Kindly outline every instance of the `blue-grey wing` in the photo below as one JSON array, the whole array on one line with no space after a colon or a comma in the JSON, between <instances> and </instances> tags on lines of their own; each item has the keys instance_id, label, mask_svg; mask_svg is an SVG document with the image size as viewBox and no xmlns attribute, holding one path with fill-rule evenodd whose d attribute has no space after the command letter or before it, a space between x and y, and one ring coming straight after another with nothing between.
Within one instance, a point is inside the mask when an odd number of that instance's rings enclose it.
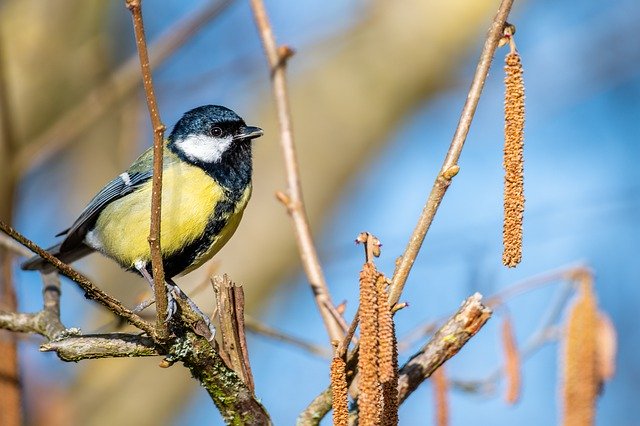
<instances>
[{"instance_id":1,"label":"blue-grey wing","mask_svg":"<svg viewBox=\"0 0 640 426\"><path fill-rule=\"evenodd\" d=\"M146 182L152 178L152 170L142 172L124 173L111 181L92 199L84 210L70 228L56 235L56 236L67 235L61 246L61 251L65 251L82 243L87 233L95 223L101 211L110 203L132 192Z\"/></svg>"}]
</instances>

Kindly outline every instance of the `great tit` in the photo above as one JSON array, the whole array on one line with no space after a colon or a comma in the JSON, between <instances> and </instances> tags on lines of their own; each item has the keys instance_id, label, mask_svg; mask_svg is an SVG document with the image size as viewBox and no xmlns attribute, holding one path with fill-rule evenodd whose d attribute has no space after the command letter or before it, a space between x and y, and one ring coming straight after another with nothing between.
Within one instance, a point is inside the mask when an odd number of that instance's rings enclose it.
<instances>
[{"instance_id":1,"label":"great tit","mask_svg":"<svg viewBox=\"0 0 640 426\"><path fill-rule=\"evenodd\" d=\"M249 126L233 111L222 106L206 105L187 111L175 125L164 145L161 217L161 250L165 274L169 281L175 276L187 273L200 266L218 252L236 231L252 191L252 139L262 136L262 128ZM125 269L139 273L149 279L151 270L149 242L153 152L149 148L124 172L110 182L98 192L71 227L56 236L66 235L61 243L49 248L49 252L63 262L70 263L97 251L116 261ZM22 264L22 269L52 271L53 267L37 255Z\"/></svg>"}]
</instances>

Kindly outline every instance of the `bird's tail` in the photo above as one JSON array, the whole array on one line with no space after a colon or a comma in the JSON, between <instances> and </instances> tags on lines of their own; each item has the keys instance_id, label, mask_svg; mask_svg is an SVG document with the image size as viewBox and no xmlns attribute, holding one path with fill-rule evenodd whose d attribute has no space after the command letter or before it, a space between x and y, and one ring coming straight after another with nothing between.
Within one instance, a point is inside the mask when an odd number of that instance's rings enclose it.
<instances>
[{"instance_id":1,"label":"bird's tail","mask_svg":"<svg viewBox=\"0 0 640 426\"><path fill-rule=\"evenodd\" d=\"M94 251L93 249L84 244L79 245L70 250L60 252L61 244L58 244L47 249L46 251L63 262L66 263L71 263L89 254ZM48 273L53 271L56 269L48 262L39 256L34 256L21 264L21 269L26 270L38 270L44 273Z\"/></svg>"}]
</instances>

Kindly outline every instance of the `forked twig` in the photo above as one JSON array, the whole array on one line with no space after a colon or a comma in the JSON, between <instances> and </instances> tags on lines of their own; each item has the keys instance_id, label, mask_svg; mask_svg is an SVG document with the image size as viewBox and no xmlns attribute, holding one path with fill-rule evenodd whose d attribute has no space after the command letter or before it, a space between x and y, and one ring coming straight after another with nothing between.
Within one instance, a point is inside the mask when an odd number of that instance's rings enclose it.
<instances>
[{"instance_id":1,"label":"forked twig","mask_svg":"<svg viewBox=\"0 0 640 426\"><path fill-rule=\"evenodd\" d=\"M450 146L441 168L436 178L426 203L405 250L395 270L390 288L389 300L391 305L397 303L401 294L411 269L441 202L453 178L460 171L457 163L464 145L487 77L494 54L503 35L503 31L507 17L515 0L502 0L498 12L494 18L486 39L464 107Z\"/></svg>"}]
</instances>

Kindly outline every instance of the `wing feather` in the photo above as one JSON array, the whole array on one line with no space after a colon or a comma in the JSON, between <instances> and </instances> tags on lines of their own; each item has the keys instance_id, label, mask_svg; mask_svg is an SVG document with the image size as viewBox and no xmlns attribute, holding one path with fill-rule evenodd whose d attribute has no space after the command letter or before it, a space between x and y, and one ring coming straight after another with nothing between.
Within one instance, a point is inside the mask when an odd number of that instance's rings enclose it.
<instances>
[{"instance_id":1,"label":"wing feather","mask_svg":"<svg viewBox=\"0 0 640 426\"><path fill-rule=\"evenodd\" d=\"M63 252L81 243L89 230L95 223L100 212L110 203L132 192L149 180L152 176L152 170L142 172L124 173L111 181L92 199L84 210L69 229L68 229L57 235L67 235L61 246L61 251Z\"/></svg>"}]
</instances>

